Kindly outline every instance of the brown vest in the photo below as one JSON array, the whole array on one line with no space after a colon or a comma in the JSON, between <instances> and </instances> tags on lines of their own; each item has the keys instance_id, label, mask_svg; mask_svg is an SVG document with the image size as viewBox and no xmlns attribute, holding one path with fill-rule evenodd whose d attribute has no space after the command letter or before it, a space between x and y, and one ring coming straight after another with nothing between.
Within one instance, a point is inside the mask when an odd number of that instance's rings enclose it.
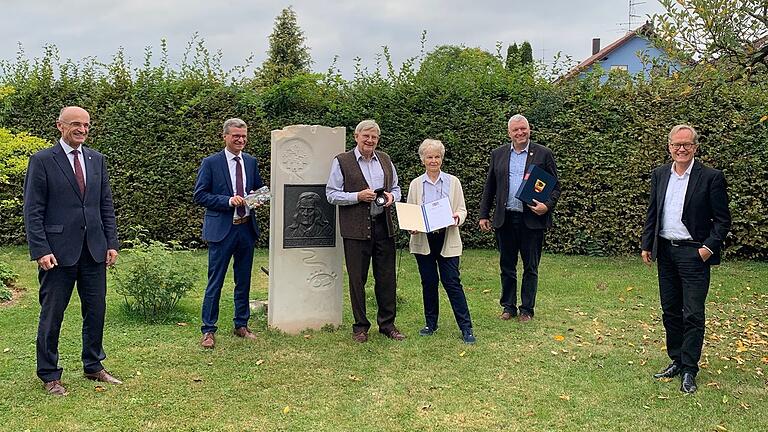
<instances>
[{"instance_id":1,"label":"brown vest","mask_svg":"<svg viewBox=\"0 0 768 432\"><path fill-rule=\"evenodd\" d=\"M370 202L361 202L353 205L338 206L340 233L343 238L363 240L371 239L371 227ZM352 150L336 155L344 181L344 192L357 192L370 188L357 162L353 148ZM391 159L386 153L379 151L374 151L384 172L384 190L391 193L393 182L393 173ZM390 207L385 208L384 216L387 222L389 236L393 237L395 233Z\"/></svg>"}]
</instances>

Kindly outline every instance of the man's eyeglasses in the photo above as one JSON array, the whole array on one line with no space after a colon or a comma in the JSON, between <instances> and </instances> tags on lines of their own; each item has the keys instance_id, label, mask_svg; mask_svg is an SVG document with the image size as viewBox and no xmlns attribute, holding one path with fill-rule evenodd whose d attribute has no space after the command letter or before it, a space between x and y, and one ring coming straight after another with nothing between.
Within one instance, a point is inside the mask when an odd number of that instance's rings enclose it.
<instances>
[{"instance_id":1,"label":"man's eyeglasses","mask_svg":"<svg viewBox=\"0 0 768 432\"><path fill-rule=\"evenodd\" d=\"M84 123L75 121L73 122L68 122L60 120L58 121L61 123L66 124L72 127L77 128L84 128L88 130L92 127L92 123Z\"/></svg>"},{"instance_id":2,"label":"man's eyeglasses","mask_svg":"<svg viewBox=\"0 0 768 432\"><path fill-rule=\"evenodd\" d=\"M688 142L690 143L670 143L669 146L672 149L677 150L681 148L686 149L684 150L689 150L696 146L696 144L692 143Z\"/></svg>"}]
</instances>

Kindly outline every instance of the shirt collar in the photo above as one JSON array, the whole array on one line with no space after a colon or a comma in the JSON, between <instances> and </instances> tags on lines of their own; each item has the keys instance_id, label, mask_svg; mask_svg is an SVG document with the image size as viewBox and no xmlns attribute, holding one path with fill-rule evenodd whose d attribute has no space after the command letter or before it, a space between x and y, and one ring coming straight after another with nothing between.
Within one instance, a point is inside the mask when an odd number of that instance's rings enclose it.
<instances>
[{"instance_id":1,"label":"shirt collar","mask_svg":"<svg viewBox=\"0 0 768 432\"><path fill-rule=\"evenodd\" d=\"M362 157L364 161L365 159L359 150L357 146L355 146L354 150L355 158L359 161ZM371 159L372 160L378 160L375 150L374 152Z\"/></svg>"},{"instance_id":2,"label":"shirt collar","mask_svg":"<svg viewBox=\"0 0 768 432\"><path fill-rule=\"evenodd\" d=\"M238 156L232 153L226 148L223 150L225 151L225 155L227 159L228 163L232 161L234 157ZM241 158L239 159L243 160L242 153L242 151L239 156Z\"/></svg>"},{"instance_id":3,"label":"shirt collar","mask_svg":"<svg viewBox=\"0 0 768 432\"><path fill-rule=\"evenodd\" d=\"M423 182L429 183L433 185L437 185L437 183L441 182L442 180L443 184L447 184L448 180L447 174L441 171L440 172L437 181L436 180L433 184L431 181L427 173L426 172L423 176Z\"/></svg>"},{"instance_id":4,"label":"shirt collar","mask_svg":"<svg viewBox=\"0 0 768 432\"><path fill-rule=\"evenodd\" d=\"M59 142L65 152L65 154L69 154L75 149L69 145L62 139L60 139ZM82 146L80 146L81 148L79 149L82 154Z\"/></svg>"},{"instance_id":5,"label":"shirt collar","mask_svg":"<svg viewBox=\"0 0 768 432\"><path fill-rule=\"evenodd\" d=\"M525 152L526 154L529 150L530 144L530 139L527 143L525 148L519 153L515 150L514 143L510 143L511 149L512 152L516 154L521 154Z\"/></svg>"},{"instance_id":6,"label":"shirt collar","mask_svg":"<svg viewBox=\"0 0 768 432\"><path fill-rule=\"evenodd\" d=\"M673 162L671 166L671 171L675 176L680 177L690 176L691 172L695 162L695 158L692 158L691 162L686 170L682 175L678 175L675 169L676 162Z\"/></svg>"}]
</instances>

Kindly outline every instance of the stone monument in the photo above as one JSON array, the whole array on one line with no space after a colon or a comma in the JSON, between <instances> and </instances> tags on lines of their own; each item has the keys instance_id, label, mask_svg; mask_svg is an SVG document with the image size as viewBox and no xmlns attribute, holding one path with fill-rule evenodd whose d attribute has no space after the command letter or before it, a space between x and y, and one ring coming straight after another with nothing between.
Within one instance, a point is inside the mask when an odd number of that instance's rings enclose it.
<instances>
[{"instance_id":1,"label":"stone monument","mask_svg":"<svg viewBox=\"0 0 768 432\"><path fill-rule=\"evenodd\" d=\"M305 329L319 329L327 325L340 326L342 318L343 262L343 247L339 231L336 207L327 202L325 188L333 158L345 150L345 127L293 125L280 130L273 130L271 136L271 185L269 263L269 294L268 325L285 332L295 334Z\"/></svg>"}]
</instances>

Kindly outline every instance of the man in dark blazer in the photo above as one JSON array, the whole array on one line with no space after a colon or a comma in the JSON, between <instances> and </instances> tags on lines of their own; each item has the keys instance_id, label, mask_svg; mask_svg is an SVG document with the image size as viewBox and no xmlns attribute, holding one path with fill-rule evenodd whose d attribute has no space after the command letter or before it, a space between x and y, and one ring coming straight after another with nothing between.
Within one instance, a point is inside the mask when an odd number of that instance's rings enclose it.
<instances>
[{"instance_id":1,"label":"man in dark blazer","mask_svg":"<svg viewBox=\"0 0 768 432\"><path fill-rule=\"evenodd\" d=\"M202 234L203 240L208 241L208 281L202 305L202 336L201 347L214 349L222 285L230 262L234 256L233 266L235 287L234 292L234 335L248 339L257 338L247 325L250 317L249 296L254 249L259 232L256 216L246 204L244 197L247 191L255 190L263 186L256 159L242 151L247 143L247 124L239 119L233 118L224 122L223 133L225 149L204 159L199 170L194 192L194 201L206 208Z\"/></svg>"},{"instance_id":2,"label":"man in dark blazer","mask_svg":"<svg viewBox=\"0 0 768 432\"><path fill-rule=\"evenodd\" d=\"M693 127L686 125L677 125L670 131L668 145L673 162L658 167L652 172L649 205L642 237L642 260L650 266L653 259L658 261L658 275L663 324L665 328L667 353L672 363L653 377L666 378L682 375L681 390L686 393L696 392L695 378L703 345L705 326L705 303L710 281L710 266L720 264L720 252L731 225L725 177L721 171L708 167L693 159L698 147L698 135Z\"/></svg>"},{"instance_id":3,"label":"man in dark blazer","mask_svg":"<svg viewBox=\"0 0 768 432\"><path fill-rule=\"evenodd\" d=\"M538 280L538 270L544 238L544 231L552 226L552 215L561 192L558 179L548 201L543 203L534 200L534 205L528 205L513 197L530 165L538 165L557 179L557 170L553 154L548 148L530 141L530 127L526 118L518 113L508 120L508 132L512 142L501 146L493 150L481 200L479 226L484 231L495 229L500 258L502 292L500 302L503 309L500 319L509 320L518 315L519 322L526 322L533 319ZM518 252L522 260L523 267L520 308L517 307L517 275L516 268ZM490 218L491 207L495 207L492 224Z\"/></svg>"},{"instance_id":4,"label":"man in dark blazer","mask_svg":"<svg viewBox=\"0 0 768 432\"><path fill-rule=\"evenodd\" d=\"M113 203L105 158L99 152L83 146L90 128L89 112L79 107L71 106L62 109L56 123L62 138L53 146L31 155L24 183L24 219L30 255L38 264L40 285L39 300L41 306L36 343L37 374L49 394L61 396L68 394L61 382L62 368L58 366L58 344L63 317L76 282L82 306L82 358L85 378L115 384L122 383L107 372L101 362L106 358L102 344L106 305L106 268L117 260L118 243Z\"/></svg>"}]
</instances>

